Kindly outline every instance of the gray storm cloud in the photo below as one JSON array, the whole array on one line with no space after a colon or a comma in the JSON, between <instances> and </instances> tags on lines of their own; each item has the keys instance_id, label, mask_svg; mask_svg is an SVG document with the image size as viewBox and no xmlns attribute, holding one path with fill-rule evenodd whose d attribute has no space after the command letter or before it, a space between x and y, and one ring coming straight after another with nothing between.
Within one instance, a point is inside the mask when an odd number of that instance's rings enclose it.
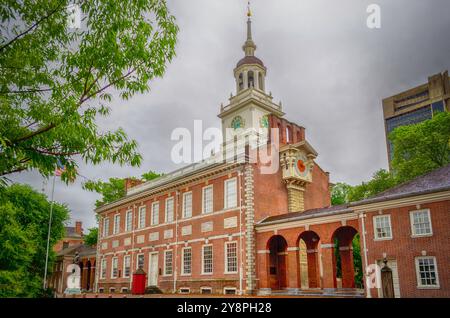
<instances>
[{"instance_id":1,"label":"gray storm cloud","mask_svg":"<svg viewBox=\"0 0 450 318\"><path fill-rule=\"evenodd\" d=\"M341 181L353 184L369 179L372 173L378 169L387 167L387 160L381 102L383 98L426 81L428 76L448 69L450 65L450 43L448 39L450 28L450 0L425 1L421 0L353 0L343 1L321 0L309 1L289 0L253 0L252 4L253 18L253 37L257 45L256 55L263 60L268 69L266 86L276 101L281 100L288 119L305 127L308 140L319 153L317 161L331 175L332 183ZM164 77L151 83L151 92L137 96L125 102L115 99L111 116L99 123L105 128L123 127L130 137L137 140L144 159L141 168L119 167L107 163L93 167L80 163L79 173L88 178L103 179L114 177L137 176L146 171L168 172L178 167L170 161L170 152L174 142L170 140L171 131L177 127L192 128L194 119L203 119L203 127L221 127L217 116L221 102L225 103L235 86L232 71L236 63L243 55L241 48L245 38L245 15L247 0L171 0L168 4L180 27L177 56L169 66ZM83 220L85 229L95 225L93 206L99 195L81 190L82 177L69 187L57 181L54 200L68 204L72 211L72 219ZM374 30L366 28L366 8L371 2L381 6L381 29ZM13 181L28 183L40 191L44 182L36 171L12 175ZM49 195L50 180L44 190Z\"/></svg>"}]
</instances>

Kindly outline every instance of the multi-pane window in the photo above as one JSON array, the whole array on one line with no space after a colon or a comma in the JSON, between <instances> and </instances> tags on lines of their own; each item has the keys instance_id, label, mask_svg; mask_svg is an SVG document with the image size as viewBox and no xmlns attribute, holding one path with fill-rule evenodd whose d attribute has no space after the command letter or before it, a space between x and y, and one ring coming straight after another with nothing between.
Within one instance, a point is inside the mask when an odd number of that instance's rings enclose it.
<instances>
[{"instance_id":1,"label":"multi-pane window","mask_svg":"<svg viewBox=\"0 0 450 318\"><path fill-rule=\"evenodd\" d=\"M127 278L130 277L131 261L131 257L130 255L126 255L127 256L124 256L123 273L123 277Z\"/></svg>"},{"instance_id":2,"label":"multi-pane window","mask_svg":"<svg viewBox=\"0 0 450 318\"><path fill-rule=\"evenodd\" d=\"M107 268L106 270L107 263L106 263L107 261L104 257L101 261L101 266L100 277L101 279L105 279L106 277L106 272Z\"/></svg>"},{"instance_id":3,"label":"multi-pane window","mask_svg":"<svg viewBox=\"0 0 450 318\"><path fill-rule=\"evenodd\" d=\"M237 242L226 242L225 245L225 272L228 273L236 273L238 268L237 265L238 265L237 258Z\"/></svg>"},{"instance_id":4,"label":"multi-pane window","mask_svg":"<svg viewBox=\"0 0 450 318\"><path fill-rule=\"evenodd\" d=\"M165 222L172 222L174 218L174 199L172 198L168 198L167 200L166 198L165 215Z\"/></svg>"},{"instance_id":5,"label":"multi-pane window","mask_svg":"<svg viewBox=\"0 0 450 318\"><path fill-rule=\"evenodd\" d=\"M413 211L410 213L410 217L412 230L412 235L415 236L429 235L432 234L432 230L430 216L430 211L428 210L420 210L418 211Z\"/></svg>"},{"instance_id":6,"label":"multi-pane window","mask_svg":"<svg viewBox=\"0 0 450 318\"><path fill-rule=\"evenodd\" d=\"M166 250L164 253L164 275L172 275L173 271L173 251L171 250Z\"/></svg>"},{"instance_id":7,"label":"multi-pane window","mask_svg":"<svg viewBox=\"0 0 450 318\"><path fill-rule=\"evenodd\" d=\"M118 276L118 259L119 258L116 257L112 258L111 277L112 278L117 278Z\"/></svg>"},{"instance_id":8,"label":"multi-pane window","mask_svg":"<svg viewBox=\"0 0 450 318\"><path fill-rule=\"evenodd\" d=\"M188 218L192 216L192 192L188 192L183 194L183 218Z\"/></svg>"},{"instance_id":9,"label":"multi-pane window","mask_svg":"<svg viewBox=\"0 0 450 318\"><path fill-rule=\"evenodd\" d=\"M118 214L114 216L113 233L114 234L115 234L119 233L120 229L120 214Z\"/></svg>"},{"instance_id":10,"label":"multi-pane window","mask_svg":"<svg viewBox=\"0 0 450 318\"><path fill-rule=\"evenodd\" d=\"M205 274L209 274L213 273L213 249L212 245L204 245L202 249L202 273Z\"/></svg>"},{"instance_id":11,"label":"multi-pane window","mask_svg":"<svg viewBox=\"0 0 450 318\"><path fill-rule=\"evenodd\" d=\"M390 215L383 215L379 216L375 216L374 219L374 227L375 239L388 239L392 238L392 232L390 219Z\"/></svg>"},{"instance_id":12,"label":"multi-pane window","mask_svg":"<svg viewBox=\"0 0 450 318\"><path fill-rule=\"evenodd\" d=\"M417 257L416 260L416 267L418 286L421 287L438 287L439 283L435 257Z\"/></svg>"},{"instance_id":13,"label":"multi-pane window","mask_svg":"<svg viewBox=\"0 0 450 318\"><path fill-rule=\"evenodd\" d=\"M132 229L132 212L131 210L126 212L126 223L125 230L127 231L131 231Z\"/></svg>"},{"instance_id":14,"label":"multi-pane window","mask_svg":"<svg viewBox=\"0 0 450 318\"><path fill-rule=\"evenodd\" d=\"M145 227L146 212L146 208L147 207L143 206L139 208L138 223L138 228L140 228L140 229Z\"/></svg>"},{"instance_id":15,"label":"multi-pane window","mask_svg":"<svg viewBox=\"0 0 450 318\"><path fill-rule=\"evenodd\" d=\"M192 251L190 247L184 247L182 251L182 275L189 275L191 274L192 266Z\"/></svg>"},{"instance_id":16,"label":"multi-pane window","mask_svg":"<svg viewBox=\"0 0 450 318\"><path fill-rule=\"evenodd\" d=\"M109 218L104 218L103 221L103 237L107 237L109 234Z\"/></svg>"},{"instance_id":17,"label":"multi-pane window","mask_svg":"<svg viewBox=\"0 0 450 318\"><path fill-rule=\"evenodd\" d=\"M213 212L213 189L212 185L210 186L204 187L202 191L202 202L203 210L202 208L203 213L209 213Z\"/></svg>"},{"instance_id":18,"label":"multi-pane window","mask_svg":"<svg viewBox=\"0 0 450 318\"><path fill-rule=\"evenodd\" d=\"M151 225L157 225L159 222L159 202L155 202L153 203L152 203L151 220Z\"/></svg>"},{"instance_id":19,"label":"multi-pane window","mask_svg":"<svg viewBox=\"0 0 450 318\"><path fill-rule=\"evenodd\" d=\"M229 208L233 208L237 206L237 186L236 178L234 178L225 181L225 209Z\"/></svg>"},{"instance_id":20,"label":"multi-pane window","mask_svg":"<svg viewBox=\"0 0 450 318\"><path fill-rule=\"evenodd\" d=\"M140 254L136 256L138 257L137 258L136 267L139 268L143 269L144 267L144 254Z\"/></svg>"}]
</instances>

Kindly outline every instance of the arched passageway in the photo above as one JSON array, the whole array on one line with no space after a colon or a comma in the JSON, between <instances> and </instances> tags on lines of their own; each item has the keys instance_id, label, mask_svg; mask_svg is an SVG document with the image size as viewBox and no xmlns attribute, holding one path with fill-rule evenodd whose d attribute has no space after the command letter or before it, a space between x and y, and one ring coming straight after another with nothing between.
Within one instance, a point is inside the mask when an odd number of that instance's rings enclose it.
<instances>
[{"instance_id":1,"label":"arched passageway","mask_svg":"<svg viewBox=\"0 0 450 318\"><path fill-rule=\"evenodd\" d=\"M346 288L355 288L355 271L354 260L353 241L355 237L358 233L356 229L350 226L342 226L335 230L333 234L333 241L335 245L334 258L333 262L334 268L334 274L335 288L339 287ZM341 286L338 286L337 281L337 276L341 276Z\"/></svg>"},{"instance_id":2,"label":"arched passageway","mask_svg":"<svg viewBox=\"0 0 450 318\"><path fill-rule=\"evenodd\" d=\"M297 244L299 248L299 258L301 289L312 288L320 288L320 274L319 261L318 246L320 238L316 232L312 231L305 231L299 235L298 242Z\"/></svg>"},{"instance_id":3,"label":"arched passageway","mask_svg":"<svg viewBox=\"0 0 450 318\"><path fill-rule=\"evenodd\" d=\"M269 281L269 285L272 290L279 290L287 287L287 283L286 269L287 247L287 242L283 237L279 235L275 235L268 241L269 259L268 265Z\"/></svg>"}]
</instances>

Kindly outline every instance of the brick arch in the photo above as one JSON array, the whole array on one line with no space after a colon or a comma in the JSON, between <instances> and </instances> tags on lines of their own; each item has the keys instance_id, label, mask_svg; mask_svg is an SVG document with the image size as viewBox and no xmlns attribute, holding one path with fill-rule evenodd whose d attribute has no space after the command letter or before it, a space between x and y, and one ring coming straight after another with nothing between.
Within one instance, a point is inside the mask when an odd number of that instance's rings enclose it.
<instances>
[{"instance_id":1,"label":"brick arch","mask_svg":"<svg viewBox=\"0 0 450 318\"><path fill-rule=\"evenodd\" d=\"M338 240L339 254L341 261L342 283L342 288L355 288L355 282L354 277L355 273L353 255L353 247L352 242L354 238L358 232L354 227L346 225L338 227L334 232L332 236L332 243L336 239ZM337 261L334 259L333 262L334 269L332 274L336 275L337 269ZM337 278L334 277L335 283ZM332 255L335 258L335 254Z\"/></svg>"},{"instance_id":2,"label":"brick arch","mask_svg":"<svg viewBox=\"0 0 450 318\"><path fill-rule=\"evenodd\" d=\"M269 251L268 268L268 275L269 285L272 290L279 290L287 287L287 252L288 244L286 239L281 235L272 235L267 242L267 250Z\"/></svg>"},{"instance_id":3,"label":"brick arch","mask_svg":"<svg viewBox=\"0 0 450 318\"><path fill-rule=\"evenodd\" d=\"M318 250L320 241L320 235L314 231L310 230L305 230L298 235L297 241L297 245L299 248L299 262L298 267L300 274L300 278L303 275L307 275L307 287L312 288L320 288L321 284L320 279L319 252ZM300 245L302 239L306 246L306 251L302 250L301 243ZM307 269L302 267L306 264ZM304 256L307 259L303 259Z\"/></svg>"}]
</instances>

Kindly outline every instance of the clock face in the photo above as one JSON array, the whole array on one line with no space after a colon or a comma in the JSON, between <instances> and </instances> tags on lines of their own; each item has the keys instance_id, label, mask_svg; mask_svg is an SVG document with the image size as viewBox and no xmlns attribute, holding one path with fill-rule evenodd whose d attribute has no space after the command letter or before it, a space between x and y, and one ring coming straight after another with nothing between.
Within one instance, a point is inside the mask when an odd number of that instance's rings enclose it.
<instances>
[{"instance_id":1,"label":"clock face","mask_svg":"<svg viewBox=\"0 0 450 318\"><path fill-rule=\"evenodd\" d=\"M269 119L268 115L263 115L265 116L262 116L260 120L260 124L261 128L268 128L269 126Z\"/></svg>"},{"instance_id":2,"label":"clock face","mask_svg":"<svg viewBox=\"0 0 450 318\"><path fill-rule=\"evenodd\" d=\"M244 128L245 124L243 118L241 116L237 116L235 117L234 117L231 123L231 128L235 129L235 130L240 128Z\"/></svg>"},{"instance_id":3,"label":"clock face","mask_svg":"<svg viewBox=\"0 0 450 318\"><path fill-rule=\"evenodd\" d=\"M304 153L299 153L296 158L295 169L297 175L301 177L306 178L310 172L312 167L311 163L308 163L308 159Z\"/></svg>"}]
</instances>

